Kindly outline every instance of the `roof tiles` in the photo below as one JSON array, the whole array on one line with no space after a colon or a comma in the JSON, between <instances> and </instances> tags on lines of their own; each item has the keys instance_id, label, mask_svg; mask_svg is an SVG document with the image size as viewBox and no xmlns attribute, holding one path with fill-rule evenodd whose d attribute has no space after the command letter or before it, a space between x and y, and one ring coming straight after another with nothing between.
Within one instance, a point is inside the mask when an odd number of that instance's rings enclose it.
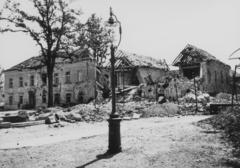
<instances>
[{"instance_id":1,"label":"roof tiles","mask_svg":"<svg viewBox=\"0 0 240 168\"><path fill-rule=\"evenodd\" d=\"M120 63L123 59L128 65L126 66L141 67L152 67L162 69L166 69L167 67L166 63L160 60L158 60L154 58L147 56L139 55L134 53L130 53L125 51L119 50L116 54L115 58L116 58L115 66L116 68L122 64ZM111 65L111 63L109 61L106 66L106 67L110 67Z\"/></svg>"}]
</instances>

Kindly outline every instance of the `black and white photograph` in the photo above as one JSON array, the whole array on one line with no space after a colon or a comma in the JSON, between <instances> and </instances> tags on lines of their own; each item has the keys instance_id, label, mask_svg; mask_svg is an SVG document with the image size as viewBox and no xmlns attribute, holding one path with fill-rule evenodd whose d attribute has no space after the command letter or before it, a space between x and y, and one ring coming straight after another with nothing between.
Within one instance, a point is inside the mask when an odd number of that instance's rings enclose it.
<instances>
[{"instance_id":1,"label":"black and white photograph","mask_svg":"<svg viewBox=\"0 0 240 168\"><path fill-rule=\"evenodd\" d=\"M240 7L240 0L0 0L0 168L240 168Z\"/></svg>"}]
</instances>

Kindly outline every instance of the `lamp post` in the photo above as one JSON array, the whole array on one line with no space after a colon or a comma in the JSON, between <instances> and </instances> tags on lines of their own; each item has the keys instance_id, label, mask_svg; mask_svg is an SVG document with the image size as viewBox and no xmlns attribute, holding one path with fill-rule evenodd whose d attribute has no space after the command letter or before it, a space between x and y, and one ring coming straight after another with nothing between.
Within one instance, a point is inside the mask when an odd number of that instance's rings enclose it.
<instances>
[{"instance_id":1,"label":"lamp post","mask_svg":"<svg viewBox=\"0 0 240 168\"><path fill-rule=\"evenodd\" d=\"M237 71L236 73L238 67L240 67L240 64L236 65L235 66L235 70L233 76L233 80L232 95L232 109L233 111L233 106L234 106L233 102L234 98L234 90L236 93L235 92L236 95L236 102L237 100L237 91L235 85L236 79L236 75ZM230 58L230 57L236 53L236 52L240 50L240 48L237 49L237 50L232 53L229 57L229 60L234 59L239 59L240 61L240 57Z\"/></svg>"},{"instance_id":2,"label":"lamp post","mask_svg":"<svg viewBox=\"0 0 240 168\"><path fill-rule=\"evenodd\" d=\"M115 61L115 51L119 45L121 41L121 35L122 33L121 28L121 24L113 13L111 7L110 8L110 16L109 20L105 22L105 26L110 27L115 27L119 25L119 30L120 38L119 42L117 46L114 46L112 43L110 48L111 52L111 60L110 58L111 64L111 79L112 97L112 111L108 120L109 124L109 140L108 153L112 153L112 154L121 152L122 151L121 142L120 127L120 123L122 120L116 112L115 90L115 71L114 67ZM114 20L115 17L116 21Z\"/></svg>"},{"instance_id":3,"label":"lamp post","mask_svg":"<svg viewBox=\"0 0 240 168\"><path fill-rule=\"evenodd\" d=\"M235 66L235 70L233 76L233 81L232 94L232 109L234 104L233 105L234 96L234 92L236 96L236 102L237 100L237 95L236 84L236 80L237 70L239 66L240 68L240 64L236 65Z\"/></svg>"},{"instance_id":4,"label":"lamp post","mask_svg":"<svg viewBox=\"0 0 240 168\"><path fill-rule=\"evenodd\" d=\"M174 80L175 84L174 82L175 86L176 94L176 98L179 106L178 94L177 85L177 75L175 75Z\"/></svg>"}]
</instances>

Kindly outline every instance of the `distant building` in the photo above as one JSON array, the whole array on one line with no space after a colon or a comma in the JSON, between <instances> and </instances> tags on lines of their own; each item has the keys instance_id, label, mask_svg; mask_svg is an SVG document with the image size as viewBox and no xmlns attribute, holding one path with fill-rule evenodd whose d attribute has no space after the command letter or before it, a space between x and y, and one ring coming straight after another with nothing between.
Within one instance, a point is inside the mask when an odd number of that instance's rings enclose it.
<instances>
[{"instance_id":1,"label":"distant building","mask_svg":"<svg viewBox=\"0 0 240 168\"><path fill-rule=\"evenodd\" d=\"M1 110L4 106L4 100L5 102L4 95L4 78L3 69L0 65L0 108Z\"/></svg>"},{"instance_id":2,"label":"distant building","mask_svg":"<svg viewBox=\"0 0 240 168\"><path fill-rule=\"evenodd\" d=\"M54 105L65 104L72 104L85 103L90 100L95 98L95 76L96 68L90 52L86 52L83 50L79 50L74 53L74 57L70 59L65 56L62 56L56 59L56 64L54 70L53 77L54 89L53 87L54 101ZM48 86L47 73L46 66L43 65L41 56L36 56L38 57L33 57L11 68L4 71L5 77L5 109L17 109L20 104L27 104L26 108L27 107L32 109L43 106L47 107L48 97ZM98 83L102 83L99 80Z\"/></svg>"},{"instance_id":3,"label":"distant building","mask_svg":"<svg viewBox=\"0 0 240 168\"><path fill-rule=\"evenodd\" d=\"M230 73L231 67L228 65L218 60L218 59L207 52L192 45L187 45L180 53L173 62L172 65L174 66L178 66L179 68L179 73L181 77L186 77L191 80L192 78L193 80L193 74L197 77L201 78L201 81L200 90L204 91L211 94L215 94L221 92L229 93L231 91L232 87L230 83Z\"/></svg>"}]
</instances>

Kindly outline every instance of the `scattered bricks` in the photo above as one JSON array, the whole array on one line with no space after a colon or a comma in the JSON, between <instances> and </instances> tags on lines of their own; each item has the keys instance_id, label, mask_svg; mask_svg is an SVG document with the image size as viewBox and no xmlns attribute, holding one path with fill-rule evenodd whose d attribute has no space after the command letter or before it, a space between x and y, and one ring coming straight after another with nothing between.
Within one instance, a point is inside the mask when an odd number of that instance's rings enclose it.
<instances>
[{"instance_id":1,"label":"scattered bricks","mask_svg":"<svg viewBox=\"0 0 240 168\"><path fill-rule=\"evenodd\" d=\"M78 111L71 111L73 112L69 112L65 114L65 117L68 119L77 121L81 121L82 120L82 116L78 113L76 112Z\"/></svg>"},{"instance_id":2,"label":"scattered bricks","mask_svg":"<svg viewBox=\"0 0 240 168\"><path fill-rule=\"evenodd\" d=\"M43 113L41 114L35 118L36 122L38 120L46 120L47 118L48 117L52 114L50 113Z\"/></svg>"},{"instance_id":3,"label":"scattered bricks","mask_svg":"<svg viewBox=\"0 0 240 168\"><path fill-rule=\"evenodd\" d=\"M166 99L162 96L161 95L158 99L158 103L160 103L161 104L166 102Z\"/></svg>"},{"instance_id":4,"label":"scattered bricks","mask_svg":"<svg viewBox=\"0 0 240 168\"><path fill-rule=\"evenodd\" d=\"M168 116L172 116L179 113L179 108L177 104L171 103L166 103L162 104L154 104L141 110L142 114L141 117L145 118L152 117L157 117Z\"/></svg>"},{"instance_id":5,"label":"scattered bricks","mask_svg":"<svg viewBox=\"0 0 240 168\"><path fill-rule=\"evenodd\" d=\"M48 124L56 123L56 121L55 116L48 116L47 118L46 116L45 123Z\"/></svg>"},{"instance_id":6,"label":"scattered bricks","mask_svg":"<svg viewBox=\"0 0 240 168\"><path fill-rule=\"evenodd\" d=\"M3 128L10 128L11 127L11 123L9 122L1 122L0 125L0 129Z\"/></svg>"}]
</instances>

